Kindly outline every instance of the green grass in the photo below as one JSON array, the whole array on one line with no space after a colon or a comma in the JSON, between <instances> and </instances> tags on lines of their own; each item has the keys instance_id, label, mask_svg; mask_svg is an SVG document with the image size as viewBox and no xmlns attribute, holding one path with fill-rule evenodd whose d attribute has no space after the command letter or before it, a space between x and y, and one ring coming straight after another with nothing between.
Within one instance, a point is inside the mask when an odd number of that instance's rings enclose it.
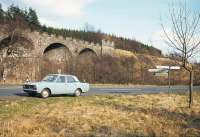
<instances>
[{"instance_id":1,"label":"green grass","mask_svg":"<svg viewBox=\"0 0 200 137\"><path fill-rule=\"evenodd\" d=\"M47 99L33 98L24 97L15 99L11 98L0 100L0 136L5 137L37 136L52 137L62 136L87 137L97 136L100 137L104 136L107 137L144 137L162 136L171 137L186 136L195 137L200 135L200 93L194 93L194 101L193 108L189 109L186 101L188 96L185 94L167 94L161 93L159 94L137 95L112 95L90 96L83 96L76 98L67 96L61 97L51 97Z\"/></svg>"}]
</instances>

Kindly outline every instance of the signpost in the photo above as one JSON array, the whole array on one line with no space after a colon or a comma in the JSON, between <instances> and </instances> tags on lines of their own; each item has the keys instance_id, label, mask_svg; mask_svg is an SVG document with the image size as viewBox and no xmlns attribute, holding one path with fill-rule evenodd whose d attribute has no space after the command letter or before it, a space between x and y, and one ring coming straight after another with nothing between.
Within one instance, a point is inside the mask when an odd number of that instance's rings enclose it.
<instances>
[{"instance_id":1,"label":"signpost","mask_svg":"<svg viewBox=\"0 0 200 137\"><path fill-rule=\"evenodd\" d=\"M180 67L178 66L156 66L157 69L162 69L175 70L180 70Z\"/></svg>"},{"instance_id":2,"label":"signpost","mask_svg":"<svg viewBox=\"0 0 200 137\"><path fill-rule=\"evenodd\" d=\"M173 70L180 70L180 66L156 66L156 69L149 69L148 71L152 73L156 76L163 77L168 77L168 81L169 89L171 88L171 84L170 71Z\"/></svg>"}]
</instances>

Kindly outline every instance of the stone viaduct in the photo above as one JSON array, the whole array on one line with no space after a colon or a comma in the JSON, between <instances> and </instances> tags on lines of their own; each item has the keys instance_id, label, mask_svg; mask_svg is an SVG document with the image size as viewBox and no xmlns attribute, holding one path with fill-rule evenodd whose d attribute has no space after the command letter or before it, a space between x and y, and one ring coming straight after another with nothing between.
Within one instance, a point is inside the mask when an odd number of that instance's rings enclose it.
<instances>
[{"instance_id":1,"label":"stone viaduct","mask_svg":"<svg viewBox=\"0 0 200 137\"><path fill-rule=\"evenodd\" d=\"M20 30L20 38L21 38L26 42L17 43L19 44L14 46L8 42L11 40L11 35L12 33L7 31L6 27L4 27L0 25L0 64L1 62L0 69L0 79L1 81L10 74L17 75L18 72L23 71L22 68L23 66L24 70L28 73L32 72L33 73L37 73L37 71L41 71L37 68L38 65L39 64L33 66L34 70L29 70L30 68L24 67L26 64L29 64L30 67L31 64L36 64L36 61L32 59L35 58L43 58L47 52L53 49L53 50L61 48L61 49L54 53L55 54L56 53L58 57L60 53L59 51L63 51L64 48L65 52L65 53L68 59L68 60L72 60L76 58L82 54L88 53L97 56L108 54L112 56L113 55L115 50L114 43L112 42L102 40L102 44L97 44L69 37L65 37L65 38L61 36L50 35L46 33L41 33L36 31L24 30ZM10 57L19 58L24 58L23 60L25 61L25 58L32 58L28 62L19 64L14 66L16 68L13 68L12 64L11 66L12 62L8 63L10 59L5 59ZM25 76L22 77L21 75L25 75L27 74L22 74L19 76L13 76L19 79L25 79ZM36 74L34 74L32 79L37 79L35 75ZM14 48L10 47L13 46Z\"/></svg>"},{"instance_id":2,"label":"stone viaduct","mask_svg":"<svg viewBox=\"0 0 200 137\"><path fill-rule=\"evenodd\" d=\"M65 38L61 36L50 35L46 33L42 33L35 31L25 30L21 32L21 37L25 38L26 40L30 42L33 47L34 47L32 51L29 55L30 56L36 56L40 57L43 56L43 55L47 49L52 47L55 48L57 47L53 45L60 45L66 47L69 52L70 56L76 57L77 56L84 52L92 52L96 54L98 56L102 54L107 54L112 55L113 51L115 50L113 42L107 41L102 40L102 44L89 43L89 42L81 40L70 38L72 37L67 37ZM0 43L4 40L9 37L9 35L6 31L1 29L0 32Z\"/></svg>"}]
</instances>

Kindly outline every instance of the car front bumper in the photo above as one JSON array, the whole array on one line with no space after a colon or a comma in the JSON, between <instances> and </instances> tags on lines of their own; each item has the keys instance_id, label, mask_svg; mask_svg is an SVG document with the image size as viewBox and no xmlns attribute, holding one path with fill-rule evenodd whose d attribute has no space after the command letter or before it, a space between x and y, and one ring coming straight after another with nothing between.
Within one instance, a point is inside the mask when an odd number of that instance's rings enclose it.
<instances>
[{"instance_id":1,"label":"car front bumper","mask_svg":"<svg viewBox=\"0 0 200 137\"><path fill-rule=\"evenodd\" d=\"M23 89L24 92L29 93L38 93L38 91L37 90L29 89Z\"/></svg>"}]
</instances>

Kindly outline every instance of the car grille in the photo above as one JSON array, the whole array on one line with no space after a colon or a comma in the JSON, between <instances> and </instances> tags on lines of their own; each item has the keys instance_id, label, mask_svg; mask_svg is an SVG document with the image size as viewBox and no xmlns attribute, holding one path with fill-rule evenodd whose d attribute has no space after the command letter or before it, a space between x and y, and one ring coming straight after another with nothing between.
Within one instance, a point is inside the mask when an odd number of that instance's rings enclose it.
<instances>
[{"instance_id":1,"label":"car grille","mask_svg":"<svg viewBox=\"0 0 200 137\"><path fill-rule=\"evenodd\" d=\"M24 85L24 89L34 89L34 86L32 85Z\"/></svg>"}]
</instances>

